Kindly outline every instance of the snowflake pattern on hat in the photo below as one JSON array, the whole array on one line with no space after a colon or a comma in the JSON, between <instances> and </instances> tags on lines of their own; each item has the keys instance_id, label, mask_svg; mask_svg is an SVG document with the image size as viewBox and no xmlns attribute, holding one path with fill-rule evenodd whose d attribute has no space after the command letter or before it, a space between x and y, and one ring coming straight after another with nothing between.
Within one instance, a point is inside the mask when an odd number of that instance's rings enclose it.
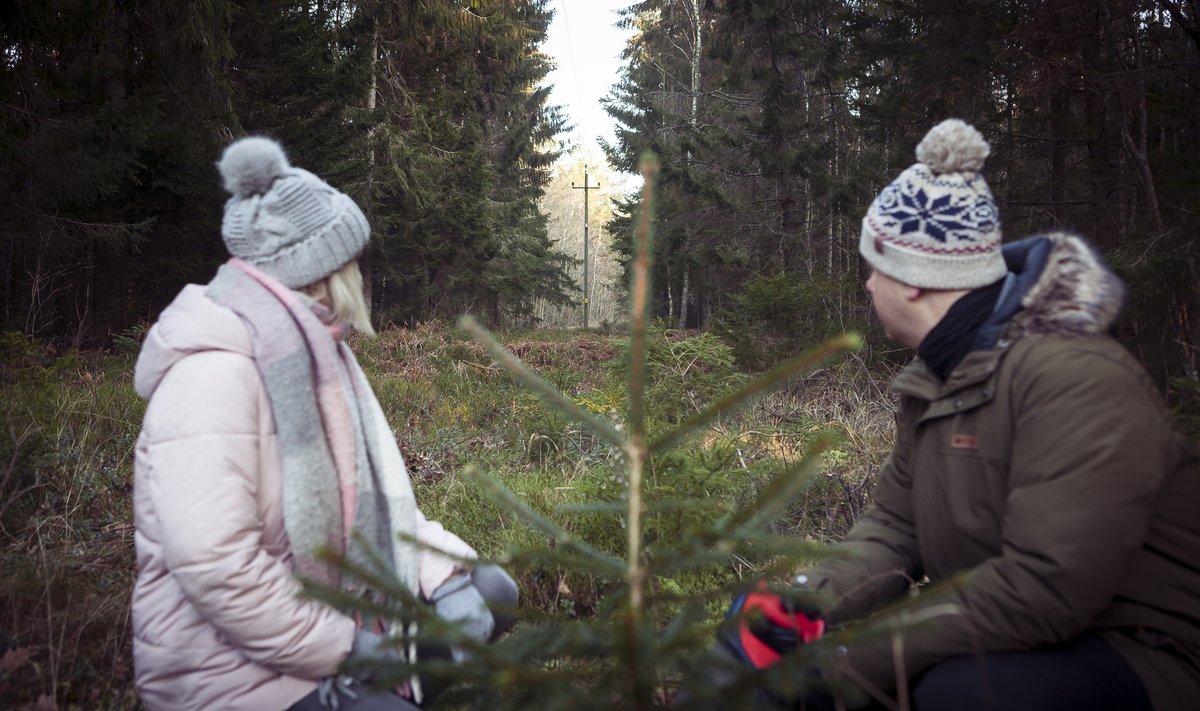
<instances>
[{"instance_id":1,"label":"snowflake pattern on hat","mask_svg":"<svg viewBox=\"0 0 1200 711\"><path fill-rule=\"evenodd\" d=\"M898 182L887 186L878 197L876 219L880 224L901 236L919 232L944 244L950 239L957 241L973 241L992 232L998 224L998 208L988 193L947 193L931 197L923 186Z\"/></svg>"}]
</instances>

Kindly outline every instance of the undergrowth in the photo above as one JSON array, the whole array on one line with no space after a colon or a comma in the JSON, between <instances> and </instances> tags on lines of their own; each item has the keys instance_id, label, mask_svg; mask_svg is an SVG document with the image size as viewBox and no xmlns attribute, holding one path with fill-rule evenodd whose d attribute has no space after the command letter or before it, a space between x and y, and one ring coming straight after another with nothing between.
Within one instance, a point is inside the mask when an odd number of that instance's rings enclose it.
<instances>
[{"instance_id":1,"label":"undergrowth","mask_svg":"<svg viewBox=\"0 0 1200 711\"><path fill-rule=\"evenodd\" d=\"M137 339L118 345L119 352L57 353L15 334L0 334L0 413L0 546L0 708L134 708L128 604L135 569L131 505L133 449L144 407L130 386ZM603 551L618 552L626 537L620 519L580 504L621 498L624 488L618 452L540 402L495 365L481 346L450 329L430 324L407 329L388 329L372 340L353 336L352 343L402 446L423 513L440 521L487 556L545 545L532 531L468 486L462 473L469 464L486 471L540 513ZM648 547L699 520L734 510L758 493L761 482L788 466L818 438L835 434L824 472L780 525L786 533L823 542L841 537L866 502L871 474L891 446L892 404L885 387L887 376L851 359L817 372L736 415L714 421L702 436L658 459L647 475L647 497L706 499L708 508L657 511L644 522ZM711 334L654 327L648 337L647 431L663 431L746 381L729 346ZM621 374L628 355L628 339L589 332L521 332L504 337L504 345L583 408L618 425L628 390ZM607 591L588 574L549 565L518 572L524 604L550 615L589 616ZM736 565L663 580L681 592L721 582L756 575L756 561L741 561ZM698 472L699 476L672 476L672 470Z\"/></svg>"},{"instance_id":2,"label":"undergrowth","mask_svg":"<svg viewBox=\"0 0 1200 711\"><path fill-rule=\"evenodd\" d=\"M0 334L0 386L5 394L0 403L0 541L4 551L0 564L0 708L53 708L56 701L84 708L129 708L134 707L128 601L134 578L132 510L132 452L144 406L129 386L133 356L70 352L60 355L12 333Z\"/></svg>"}]
</instances>

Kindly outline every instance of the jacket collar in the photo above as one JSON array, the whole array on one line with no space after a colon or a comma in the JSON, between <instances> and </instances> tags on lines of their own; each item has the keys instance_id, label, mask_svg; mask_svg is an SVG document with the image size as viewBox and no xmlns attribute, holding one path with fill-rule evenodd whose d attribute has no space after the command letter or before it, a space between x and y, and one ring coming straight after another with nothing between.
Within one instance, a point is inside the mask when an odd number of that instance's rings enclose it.
<instances>
[{"instance_id":1,"label":"jacket collar","mask_svg":"<svg viewBox=\"0 0 1200 711\"><path fill-rule=\"evenodd\" d=\"M989 380L1012 343L1024 335L1056 335L1070 337L1101 335L1109 331L1124 302L1125 286L1090 245L1078 236L1059 232L1025 239L1003 246L1003 253L1009 272L992 315L980 330L974 348L942 383L919 358L901 371L891 385L894 392L930 402L946 398ZM980 389L990 398L990 390L985 386Z\"/></svg>"},{"instance_id":2,"label":"jacket collar","mask_svg":"<svg viewBox=\"0 0 1200 711\"><path fill-rule=\"evenodd\" d=\"M979 350L969 353L944 382L939 379L922 360L916 359L902 370L892 382L891 388L896 394L911 396L930 402L955 394L963 390L988 381L996 370L1010 343L1007 339L1001 339L1003 343L998 343L994 348L984 351Z\"/></svg>"}]
</instances>

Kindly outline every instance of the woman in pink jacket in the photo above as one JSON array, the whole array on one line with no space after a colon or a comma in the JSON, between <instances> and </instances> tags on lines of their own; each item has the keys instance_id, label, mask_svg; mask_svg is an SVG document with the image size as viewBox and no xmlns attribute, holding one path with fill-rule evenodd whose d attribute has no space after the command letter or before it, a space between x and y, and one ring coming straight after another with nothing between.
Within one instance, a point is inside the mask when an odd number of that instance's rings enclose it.
<instances>
[{"instance_id":1,"label":"woman in pink jacket","mask_svg":"<svg viewBox=\"0 0 1200 711\"><path fill-rule=\"evenodd\" d=\"M399 580L479 640L491 638L505 627L489 609L516 605L516 584L497 566L462 566L475 550L418 511L403 461L390 428L342 333L350 327L372 334L356 260L370 236L367 221L355 202L307 171L290 166L278 143L253 136L230 145L218 165L231 196L225 207L221 236L233 257L207 286L187 285L148 334L136 367L135 388L149 402L135 454L135 512L138 576L133 596L134 661L139 695L149 709L407 709L423 701L419 680L392 691L373 691L337 670L347 658L379 656L381 635L399 632L371 624L368 629L323 603L301 595L297 574L356 593L372 594L316 556L329 549L353 561L364 561L362 538L386 560ZM402 541L396 533L406 534L451 557ZM401 644L393 656L415 656L414 646Z\"/></svg>"}]
</instances>

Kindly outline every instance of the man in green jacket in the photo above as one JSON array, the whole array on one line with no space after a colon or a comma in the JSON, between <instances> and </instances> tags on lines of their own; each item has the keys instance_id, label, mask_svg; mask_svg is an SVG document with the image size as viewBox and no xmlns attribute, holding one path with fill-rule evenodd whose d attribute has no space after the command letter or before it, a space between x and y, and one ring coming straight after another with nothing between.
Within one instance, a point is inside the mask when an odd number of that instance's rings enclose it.
<instances>
[{"instance_id":1,"label":"man in green jacket","mask_svg":"<svg viewBox=\"0 0 1200 711\"><path fill-rule=\"evenodd\" d=\"M830 603L822 616L842 641L821 671L835 688L851 686L851 704L899 698L919 711L950 709L1155 709L1169 711L1200 708L1200 472L1193 448L1176 431L1154 387L1134 358L1108 334L1124 298L1124 286L1082 238L1056 233L1002 246L996 205L980 171L990 148L974 127L952 119L936 126L917 148L918 161L878 195L864 219L859 251L873 269L866 286L887 335L919 355L892 383L900 398L895 449L881 470L871 505L832 556L807 573L809 586Z\"/></svg>"}]
</instances>

